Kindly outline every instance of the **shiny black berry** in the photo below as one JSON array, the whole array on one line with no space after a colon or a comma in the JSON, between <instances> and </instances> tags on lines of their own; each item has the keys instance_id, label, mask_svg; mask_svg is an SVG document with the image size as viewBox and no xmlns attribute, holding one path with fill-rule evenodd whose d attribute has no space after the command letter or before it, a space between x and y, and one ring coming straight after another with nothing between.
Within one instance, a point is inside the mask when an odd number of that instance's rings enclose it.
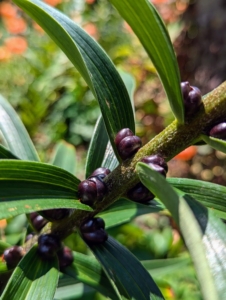
<instances>
[{"instance_id":1,"label":"shiny black berry","mask_svg":"<svg viewBox=\"0 0 226 300\"><path fill-rule=\"evenodd\" d=\"M117 133L117 134L114 141L117 148L122 139L124 139L126 137L130 136L134 136L134 134L129 128L125 128L121 130Z\"/></svg>"},{"instance_id":2,"label":"shiny black berry","mask_svg":"<svg viewBox=\"0 0 226 300\"><path fill-rule=\"evenodd\" d=\"M40 235L38 239L38 252L40 256L44 259L49 259L54 257L55 253L59 251L61 248L61 243L58 237L52 234L43 234L45 235Z\"/></svg>"},{"instance_id":3,"label":"shiny black berry","mask_svg":"<svg viewBox=\"0 0 226 300\"><path fill-rule=\"evenodd\" d=\"M89 177L88 179L81 182L78 187L78 194L80 201L84 204L92 206L93 205L95 201L101 201L103 198L107 190L107 189L104 183L101 178L95 177Z\"/></svg>"},{"instance_id":4,"label":"shiny black berry","mask_svg":"<svg viewBox=\"0 0 226 300\"><path fill-rule=\"evenodd\" d=\"M103 219L98 217L99 218L95 218L84 221L80 227L80 231L83 238L88 244L100 244L106 241L108 237L107 232L103 229L105 228L105 224Z\"/></svg>"},{"instance_id":5,"label":"shiny black berry","mask_svg":"<svg viewBox=\"0 0 226 300\"><path fill-rule=\"evenodd\" d=\"M34 212L30 214L30 219L32 226L37 232L41 231L41 230L48 222L44 217L35 212Z\"/></svg>"},{"instance_id":6,"label":"shiny black berry","mask_svg":"<svg viewBox=\"0 0 226 300\"><path fill-rule=\"evenodd\" d=\"M101 168L97 168L90 176L90 177L94 177L95 176L101 179L103 179L111 172L108 168L100 167Z\"/></svg>"},{"instance_id":7,"label":"shiny black berry","mask_svg":"<svg viewBox=\"0 0 226 300\"><path fill-rule=\"evenodd\" d=\"M101 228L93 232L85 233L82 234L83 239L89 244L91 245L95 245L104 243L108 238L108 234L107 233L104 229Z\"/></svg>"},{"instance_id":8,"label":"shiny black berry","mask_svg":"<svg viewBox=\"0 0 226 300\"><path fill-rule=\"evenodd\" d=\"M226 122L221 122L223 123L220 123L216 125L210 130L209 135L212 137L224 140L226 140Z\"/></svg>"},{"instance_id":9,"label":"shiny black berry","mask_svg":"<svg viewBox=\"0 0 226 300\"><path fill-rule=\"evenodd\" d=\"M168 166L166 162L162 156L158 154L154 155L148 156L146 156L140 161L143 162L149 165L149 164L153 164L158 165L164 169L166 174L168 171Z\"/></svg>"},{"instance_id":10,"label":"shiny black berry","mask_svg":"<svg viewBox=\"0 0 226 300\"><path fill-rule=\"evenodd\" d=\"M132 135L134 136L128 136L122 139L118 145L117 148L119 156L124 160L131 157L132 156L139 150L142 145L141 139L139 137Z\"/></svg>"},{"instance_id":11,"label":"shiny black berry","mask_svg":"<svg viewBox=\"0 0 226 300\"><path fill-rule=\"evenodd\" d=\"M3 257L6 263L9 268L13 268L17 266L17 265L24 255L25 253L22 247L18 246L14 246L10 248L9 248L4 251Z\"/></svg>"},{"instance_id":12,"label":"shiny black berry","mask_svg":"<svg viewBox=\"0 0 226 300\"><path fill-rule=\"evenodd\" d=\"M150 200L154 199L155 196L140 182L133 187L133 188L128 191L127 196L130 200L141 203L145 203L150 201Z\"/></svg>"},{"instance_id":13,"label":"shiny black berry","mask_svg":"<svg viewBox=\"0 0 226 300\"><path fill-rule=\"evenodd\" d=\"M105 223L103 219L98 217L96 218L89 219L85 221L84 221L80 227L80 231L83 233L93 232L97 230L98 229L102 228L103 230L105 227Z\"/></svg>"},{"instance_id":14,"label":"shiny black berry","mask_svg":"<svg viewBox=\"0 0 226 300\"><path fill-rule=\"evenodd\" d=\"M95 200L97 196L97 192L96 183L92 181L88 180L85 180L81 182L78 187L78 194L80 201L84 204L92 206L95 201Z\"/></svg>"},{"instance_id":15,"label":"shiny black berry","mask_svg":"<svg viewBox=\"0 0 226 300\"><path fill-rule=\"evenodd\" d=\"M42 211L41 210L41 215L42 213L43 217L50 221L54 222L55 221L61 220L69 216L70 212L70 209L64 209L58 208L60 209L53 209Z\"/></svg>"},{"instance_id":16,"label":"shiny black berry","mask_svg":"<svg viewBox=\"0 0 226 300\"><path fill-rule=\"evenodd\" d=\"M73 263L74 258L73 257L72 251L67 247L66 246L64 247L60 250L57 253L59 264L60 270L69 266Z\"/></svg>"},{"instance_id":17,"label":"shiny black berry","mask_svg":"<svg viewBox=\"0 0 226 300\"><path fill-rule=\"evenodd\" d=\"M202 101L202 98L200 90L196 87L192 86L187 82L182 82L181 84L181 88L184 101L185 113L186 115L190 115L194 113L198 110L200 105Z\"/></svg>"}]
</instances>

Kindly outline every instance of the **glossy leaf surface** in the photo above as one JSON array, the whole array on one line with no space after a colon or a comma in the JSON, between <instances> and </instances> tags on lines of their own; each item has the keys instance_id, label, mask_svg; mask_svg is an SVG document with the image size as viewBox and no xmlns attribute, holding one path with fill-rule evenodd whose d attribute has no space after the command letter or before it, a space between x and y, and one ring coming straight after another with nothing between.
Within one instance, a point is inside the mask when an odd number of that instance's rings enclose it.
<instances>
[{"instance_id":1,"label":"glossy leaf surface","mask_svg":"<svg viewBox=\"0 0 226 300\"><path fill-rule=\"evenodd\" d=\"M107 241L101 245L97 246L90 246L90 248L101 264L109 278L111 278L115 283L121 294L125 297L129 299L134 299L138 300L147 299L164 299L160 291L155 283L147 271L131 252L130 253L127 249L110 237L109 236Z\"/></svg>"},{"instance_id":2,"label":"glossy leaf surface","mask_svg":"<svg viewBox=\"0 0 226 300\"><path fill-rule=\"evenodd\" d=\"M37 253L37 246L34 246L21 261L16 268L13 273L1 297L1 300L16 300L21 299L32 300L49 299L53 299L57 285L58 281L58 264L57 257L50 260L43 260Z\"/></svg>"},{"instance_id":3,"label":"glossy leaf surface","mask_svg":"<svg viewBox=\"0 0 226 300\"><path fill-rule=\"evenodd\" d=\"M77 188L80 181L70 173L62 169L52 165L35 162L22 161L18 160L0 160L0 218L8 218L23 213L53 208L75 208L79 209L92 210L90 207L82 204L77 200Z\"/></svg>"},{"instance_id":4,"label":"glossy leaf surface","mask_svg":"<svg viewBox=\"0 0 226 300\"><path fill-rule=\"evenodd\" d=\"M113 147L114 147L114 138L117 132L121 129L127 127L134 131L135 126L132 109L128 93L122 80L116 69L110 59L102 49L81 27L77 25L65 15L42 2L37 0L13 0L19 6L37 22L49 35L64 52L82 75L92 91L95 97L99 102L100 107L107 131Z\"/></svg>"},{"instance_id":5,"label":"glossy leaf surface","mask_svg":"<svg viewBox=\"0 0 226 300\"><path fill-rule=\"evenodd\" d=\"M105 220L105 227L108 228L122 224L130 221L137 216L150 213L155 213L161 211L162 209L161 205L157 204L151 204L151 203L147 205L141 204L122 198L121 198L114 203L105 210L98 215Z\"/></svg>"},{"instance_id":6,"label":"glossy leaf surface","mask_svg":"<svg viewBox=\"0 0 226 300\"><path fill-rule=\"evenodd\" d=\"M68 143L64 141L62 141L58 143L54 150L55 153L51 162L52 164L61 168L71 173L71 174L75 174L76 168L76 153L75 149L73 145Z\"/></svg>"},{"instance_id":7,"label":"glossy leaf surface","mask_svg":"<svg viewBox=\"0 0 226 300\"><path fill-rule=\"evenodd\" d=\"M211 146L213 148L224 153L226 153L226 141L219 139L204 135L201 135L202 140L207 144Z\"/></svg>"},{"instance_id":8,"label":"glossy leaf surface","mask_svg":"<svg viewBox=\"0 0 226 300\"><path fill-rule=\"evenodd\" d=\"M100 116L97 121L94 130L92 138L89 146L86 163L86 178L89 177L94 170L100 167L102 167L102 163L103 159L109 139L108 136L102 116Z\"/></svg>"},{"instance_id":9,"label":"glossy leaf surface","mask_svg":"<svg viewBox=\"0 0 226 300\"><path fill-rule=\"evenodd\" d=\"M180 77L178 65L172 44L168 33L162 20L151 2L147 0L109 0L116 8L122 16L129 24L139 39L150 57L157 71L162 82L169 100L173 113L179 122L183 123L184 119L184 109L180 86Z\"/></svg>"},{"instance_id":10,"label":"glossy leaf surface","mask_svg":"<svg viewBox=\"0 0 226 300\"><path fill-rule=\"evenodd\" d=\"M26 160L38 161L39 159L37 153L31 140L24 126L19 117L15 111L9 103L0 95L0 129L7 144L11 152L16 156L21 159Z\"/></svg>"},{"instance_id":11,"label":"glossy leaf surface","mask_svg":"<svg viewBox=\"0 0 226 300\"><path fill-rule=\"evenodd\" d=\"M222 218L226 218L226 187L224 186L212 183L199 180L188 179L184 178L168 178L167 181L173 185L175 187L190 195L207 207L212 208L217 215Z\"/></svg>"},{"instance_id":12,"label":"glossy leaf surface","mask_svg":"<svg viewBox=\"0 0 226 300\"><path fill-rule=\"evenodd\" d=\"M225 249L226 245L226 228L222 221L215 216L212 211L208 210L193 198L181 191L177 190L177 192L169 185L163 176L154 171L146 165L142 163L138 163L136 169L139 176L143 184L151 190L164 204L168 209L177 223L193 260L201 288L204 300L213 300L222 299L226 292L225 282L226 270L225 261L226 257L226 253Z\"/></svg>"},{"instance_id":13,"label":"glossy leaf surface","mask_svg":"<svg viewBox=\"0 0 226 300\"><path fill-rule=\"evenodd\" d=\"M94 257L88 256L78 252L73 252L74 260L73 264L65 269L64 273L94 288L101 293L111 299L118 299L112 286L109 279L108 278L104 272L101 266L98 262Z\"/></svg>"}]
</instances>

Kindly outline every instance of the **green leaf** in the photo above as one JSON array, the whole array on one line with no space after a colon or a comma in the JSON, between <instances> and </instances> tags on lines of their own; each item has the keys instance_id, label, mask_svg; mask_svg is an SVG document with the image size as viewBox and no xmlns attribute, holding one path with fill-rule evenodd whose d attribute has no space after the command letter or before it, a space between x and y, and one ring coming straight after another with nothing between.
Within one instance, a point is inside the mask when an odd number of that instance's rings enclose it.
<instances>
[{"instance_id":1,"label":"green leaf","mask_svg":"<svg viewBox=\"0 0 226 300\"><path fill-rule=\"evenodd\" d=\"M136 86L136 82L135 77L130 74L131 73L126 72L121 69L118 69L119 73L125 85L129 95L130 96L130 100L134 111L134 94Z\"/></svg>"},{"instance_id":2,"label":"green leaf","mask_svg":"<svg viewBox=\"0 0 226 300\"><path fill-rule=\"evenodd\" d=\"M105 227L108 228L122 224L130 221L134 218L141 215L145 214L154 213L161 211L162 209L160 205L151 204L147 205L140 204L123 198L121 198L118 200L97 216L99 216L104 219L105 223Z\"/></svg>"},{"instance_id":3,"label":"green leaf","mask_svg":"<svg viewBox=\"0 0 226 300\"><path fill-rule=\"evenodd\" d=\"M109 139L108 136L102 116L100 116L97 121L90 144L88 151L86 163L86 178L89 177L94 170L102 166L102 163L103 159Z\"/></svg>"},{"instance_id":4,"label":"green leaf","mask_svg":"<svg viewBox=\"0 0 226 300\"><path fill-rule=\"evenodd\" d=\"M74 146L64 141L60 141L56 146L54 150L55 153L51 162L52 164L61 168L71 173L71 174L75 174L76 166L76 154Z\"/></svg>"},{"instance_id":5,"label":"green leaf","mask_svg":"<svg viewBox=\"0 0 226 300\"><path fill-rule=\"evenodd\" d=\"M150 57L158 73L166 92L173 112L175 116L180 123L184 123L184 108L180 85L180 75L176 57L174 51L169 35L162 20L153 5L149 0L110 0L110 1L132 28Z\"/></svg>"},{"instance_id":6,"label":"green leaf","mask_svg":"<svg viewBox=\"0 0 226 300\"><path fill-rule=\"evenodd\" d=\"M75 283L67 286L64 286L57 288L54 298L54 300L91 300L95 299L95 295L96 291L94 289L84 285L85 284L79 283Z\"/></svg>"},{"instance_id":7,"label":"green leaf","mask_svg":"<svg viewBox=\"0 0 226 300\"><path fill-rule=\"evenodd\" d=\"M191 263L191 261L189 257L186 256L185 257L169 258L165 259L149 260L140 262L142 263L142 264L154 278L157 277L161 277L174 272L182 269L183 268L184 268Z\"/></svg>"},{"instance_id":8,"label":"green leaf","mask_svg":"<svg viewBox=\"0 0 226 300\"><path fill-rule=\"evenodd\" d=\"M64 273L94 288L101 293L106 296L112 299L118 299L112 286L108 278L104 272L101 266L98 262L94 257L88 256L78 252L73 252L74 261L72 265L64 269Z\"/></svg>"},{"instance_id":9,"label":"green leaf","mask_svg":"<svg viewBox=\"0 0 226 300\"><path fill-rule=\"evenodd\" d=\"M226 141L219 139L204 135L201 135L202 140L207 144L211 146L213 148L224 153L226 153Z\"/></svg>"},{"instance_id":10,"label":"green leaf","mask_svg":"<svg viewBox=\"0 0 226 300\"><path fill-rule=\"evenodd\" d=\"M58 167L47 164L36 162L32 162L16 160L0 160L0 218L8 218L23 213L28 213L33 211L37 211L45 209L58 208L73 208L91 211L90 207L80 203L77 199L77 188L80 181L74 176L68 172Z\"/></svg>"},{"instance_id":11,"label":"green leaf","mask_svg":"<svg viewBox=\"0 0 226 300\"><path fill-rule=\"evenodd\" d=\"M5 273L9 272L9 270L6 263L4 261L0 261L0 275L1 273Z\"/></svg>"},{"instance_id":12,"label":"green leaf","mask_svg":"<svg viewBox=\"0 0 226 300\"><path fill-rule=\"evenodd\" d=\"M4 253L3 252L8 248L12 246L10 244L5 242L1 240L0 241L0 255Z\"/></svg>"},{"instance_id":13,"label":"green leaf","mask_svg":"<svg viewBox=\"0 0 226 300\"><path fill-rule=\"evenodd\" d=\"M39 161L39 158L32 142L23 124L15 111L7 101L0 95L0 129L7 144L14 157L13 158L17 157L24 160L28 160Z\"/></svg>"},{"instance_id":14,"label":"green leaf","mask_svg":"<svg viewBox=\"0 0 226 300\"><path fill-rule=\"evenodd\" d=\"M167 182L163 176L159 174L143 163L138 163L136 169L139 176L143 184L153 192L165 205L169 210L179 227L191 256L192 257L203 296L203 299L207 300L218 300L223 298L226 293L225 276L226 278L226 267L225 263L226 257L226 253L224 250L226 246L226 229L224 224L210 211L190 196L181 191L177 190L177 194L175 191Z\"/></svg>"},{"instance_id":15,"label":"green leaf","mask_svg":"<svg viewBox=\"0 0 226 300\"><path fill-rule=\"evenodd\" d=\"M24 299L28 300L53 299L57 285L58 281L58 262L57 257L53 258L54 259L42 260L41 258L37 253L37 246L34 246L24 257L18 265L14 271L1 297L1 300L13 300Z\"/></svg>"},{"instance_id":16,"label":"green leaf","mask_svg":"<svg viewBox=\"0 0 226 300\"><path fill-rule=\"evenodd\" d=\"M119 163L114 151L110 143L110 141L107 145L107 146L104 157L102 164L102 166L111 170L111 171L115 169L118 165Z\"/></svg>"},{"instance_id":17,"label":"green leaf","mask_svg":"<svg viewBox=\"0 0 226 300\"><path fill-rule=\"evenodd\" d=\"M128 93L121 78L110 59L102 49L85 31L66 16L60 12L40 1L36 0L13 0L19 6L35 20L49 35L64 52L79 71L89 86L99 103L102 114L113 148L115 147L114 142L114 138L118 131L128 126L134 133L135 126L132 109Z\"/></svg>"},{"instance_id":18,"label":"green leaf","mask_svg":"<svg viewBox=\"0 0 226 300\"><path fill-rule=\"evenodd\" d=\"M109 278L113 280L121 293L129 299L134 299L138 300L147 299L164 299L160 291L155 283L147 271L131 252L117 242L113 238L109 237L107 241L101 245L95 246L89 246L90 248L101 264Z\"/></svg>"},{"instance_id":19,"label":"green leaf","mask_svg":"<svg viewBox=\"0 0 226 300\"><path fill-rule=\"evenodd\" d=\"M188 179L184 178L168 178L167 181L174 187L179 189L193 197L204 205L208 207L213 209L215 214L222 218L226 218L226 187L221 185L216 184L199 180Z\"/></svg>"},{"instance_id":20,"label":"green leaf","mask_svg":"<svg viewBox=\"0 0 226 300\"><path fill-rule=\"evenodd\" d=\"M16 156L11 152L1 145L0 146L0 159L20 159Z\"/></svg>"}]
</instances>

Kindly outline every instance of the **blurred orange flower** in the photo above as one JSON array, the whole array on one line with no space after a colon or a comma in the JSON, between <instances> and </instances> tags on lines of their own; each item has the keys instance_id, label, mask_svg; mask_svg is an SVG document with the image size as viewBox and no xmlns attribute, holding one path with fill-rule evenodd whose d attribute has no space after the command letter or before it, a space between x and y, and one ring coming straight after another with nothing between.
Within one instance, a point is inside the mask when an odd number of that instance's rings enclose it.
<instances>
[{"instance_id":1,"label":"blurred orange flower","mask_svg":"<svg viewBox=\"0 0 226 300\"><path fill-rule=\"evenodd\" d=\"M55 6L63 2L61 1L63 0L44 0L46 3L52 6Z\"/></svg>"},{"instance_id":2,"label":"blurred orange flower","mask_svg":"<svg viewBox=\"0 0 226 300\"><path fill-rule=\"evenodd\" d=\"M11 54L5 46L1 46L0 49L0 61L7 61L9 58L10 60Z\"/></svg>"},{"instance_id":3,"label":"blurred orange flower","mask_svg":"<svg viewBox=\"0 0 226 300\"><path fill-rule=\"evenodd\" d=\"M5 26L8 32L12 34L19 34L24 32L27 28L27 24L23 18L19 17L15 18L8 18L4 20Z\"/></svg>"},{"instance_id":4,"label":"blurred orange flower","mask_svg":"<svg viewBox=\"0 0 226 300\"><path fill-rule=\"evenodd\" d=\"M16 7L15 7L11 4L6 2L2 2L1 4L0 2L0 16L1 16L5 18L12 18L17 16L17 11Z\"/></svg>"},{"instance_id":5,"label":"blurred orange flower","mask_svg":"<svg viewBox=\"0 0 226 300\"><path fill-rule=\"evenodd\" d=\"M98 29L97 28L95 24L91 23L88 23L84 25L83 28L89 35L96 39L100 38L99 37Z\"/></svg>"},{"instance_id":6,"label":"blurred orange flower","mask_svg":"<svg viewBox=\"0 0 226 300\"><path fill-rule=\"evenodd\" d=\"M22 37L10 37L6 39L4 43L8 51L13 54L23 54L26 50L28 45L26 39Z\"/></svg>"},{"instance_id":7,"label":"blurred orange flower","mask_svg":"<svg viewBox=\"0 0 226 300\"><path fill-rule=\"evenodd\" d=\"M7 224L6 219L2 219L1 221L0 219L0 228L4 229L5 228Z\"/></svg>"},{"instance_id":8,"label":"blurred orange flower","mask_svg":"<svg viewBox=\"0 0 226 300\"><path fill-rule=\"evenodd\" d=\"M182 160L187 161L193 158L197 152L197 147L195 146L191 146L187 148L174 157L174 159Z\"/></svg>"},{"instance_id":9,"label":"blurred orange flower","mask_svg":"<svg viewBox=\"0 0 226 300\"><path fill-rule=\"evenodd\" d=\"M96 0L86 0L84 1L88 4L92 4L95 3Z\"/></svg>"}]
</instances>

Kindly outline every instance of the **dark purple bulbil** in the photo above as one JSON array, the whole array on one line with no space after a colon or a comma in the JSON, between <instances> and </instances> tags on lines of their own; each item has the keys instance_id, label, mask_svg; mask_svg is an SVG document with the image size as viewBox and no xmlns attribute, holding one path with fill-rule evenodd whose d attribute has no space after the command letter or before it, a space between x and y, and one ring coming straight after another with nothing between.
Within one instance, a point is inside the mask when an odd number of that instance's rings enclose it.
<instances>
[{"instance_id":1,"label":"dark purple bulbil","mask_svg":"<svg viewBox=\"0 0 226 300\"><path fill-rule=\"evenodd\" d=\"M45 235L40 235L38 239L38 252L40 256L44 259L49 259L53 258L56 253L61 249L61 242L57 236L52 234L43 234Z\"/></svg>"},{"instance_id":2,"label":"dark purple bulbil","mask_svg":"<svg viewBox=\"0 0 226 300\"><path fill-rule=\"evenodd\" d=\"M105 226L104 220L103 219L98 217L99 218L95 218L84 221L80 227L80 231L83 238L88 244L93 244L91 245L97 244L101 244L105 242L107 240L108 236L107 232L104 230Z\"/></svg>"},{"instance_id":3,"label":"dark purple bulbil","mask_svg":"<svg viewBox=\"0 0 226 300\"><path fill-rule=\"evenodd\" d=\"M186 115L190 115L194 113L198 110L200 105L202 101L201 91L196 87L192 86L190 86L189 82L186 81L181 83L181 88L184 101L185 113Z\"/></svg>"},{"instance_id":4,"label":"dark purple bulbil","mask_svg":"<svg viewBox=\"0 0 226 300\"><path fill-rule=\"evenodd\" d=\"M64 246L62 249L57 252L58 259L59 263L60 270L61 270L71 265L72 264L74 259L73 256L72 252L68 247Z\"/></svg>"},{"instance_id":5,"label":"dark purple bulbil","mask_svg":"<svg viewBox=\"0 0 226 300\"><path fill-rule=\"evenodd\" d=\"M20 261L24 255L25 253L22 247L20 246L12 246L4 251L3 256L4 259L6 263L9 268L13 268L17 266L17 265Z\"/></svg>"},{"instance_id":6,"label":"dark purple bulbil","mask_svg":"<svg viewBox=\"0 0 226 300\"><path fill-rule=\"evenodd\" d=\"M218 124L213 127L212 128L209 132L209 135L212 137L224 140L226 140L226 122L223 122Z\"/></svg>"},{"instance_id":7,"label":"dark purple bulbil","mask_svg":"<svg viewBox=\"0 0 226 300\"><path fill-rule=\"evenodd\" d=\"M133 187L133 188L128 191L127 196L130 200L141 203L145 203L149 202L149 201L154 199L155 196L140 182Z\"/></svg>"},{"instance_id":8,"label":"dark purple bulbil","mask_svg":"<svg viewBox=\"0 0 226 300\"><path fill-rule=\"evenodd\" d=\"M122 140L123 139L126 137L130 136L134 136L134 133L128 128L124 128L118 132L116 136L114 141L117 148L119 144Z\"/></svg>"},{"instance_id":9,"label":"dark purple bulbil","mask_svg":"<svg viewBox=\"0 0 226 300\"><path fill-rule=\"evenodd\" d=\"M54 222L55 221L61 220L69 216L70 212L70 209L66 209L61 208L57 209L52 209L41 211L41 212L44 217L45 218L50 221Z\"/></svg>"}]
</instances>

